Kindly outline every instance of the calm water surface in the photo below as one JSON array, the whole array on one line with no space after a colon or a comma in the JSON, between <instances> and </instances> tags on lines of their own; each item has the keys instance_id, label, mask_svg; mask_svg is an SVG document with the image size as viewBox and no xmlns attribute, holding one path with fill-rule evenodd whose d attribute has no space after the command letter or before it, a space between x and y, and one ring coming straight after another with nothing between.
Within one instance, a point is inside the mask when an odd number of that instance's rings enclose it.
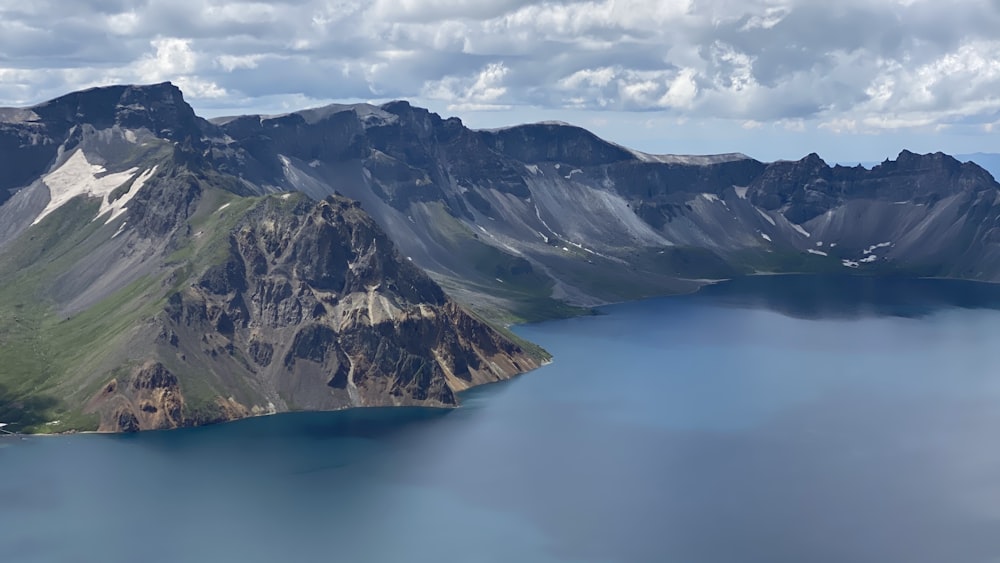
<instances>
[{"instance_id":1,"label":"calm water surface","mask_svg":"<svg viewBox=\"0 0 1000 563\"><path fill-rule=\"evenodd\" d=\"M697 295L613 306L597 316L520 327L517 332L552 351L556 363L511 382L472 391L457 411L406 409L284 415L198 429L127 436L73 436L0 442L0 562L332 561L345 562L906 562L979 563L1000 558L1000 287L940 281L888 281L784 277L758 278L713 287Z\"/></svg>"}]
</instances>

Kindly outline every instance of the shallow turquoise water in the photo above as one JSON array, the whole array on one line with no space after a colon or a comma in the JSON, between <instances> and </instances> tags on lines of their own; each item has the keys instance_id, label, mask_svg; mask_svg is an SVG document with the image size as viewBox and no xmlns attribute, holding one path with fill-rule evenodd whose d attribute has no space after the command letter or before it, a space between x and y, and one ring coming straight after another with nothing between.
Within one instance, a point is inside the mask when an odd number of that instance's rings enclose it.
<instances>
[{"instance_id":1,"label":"shallow turquoise water","mask_svg":"<svg viewBox=\"0 0 1000 563\"><path fill-rule=\"evenodd\" d=\"M126 436L75 436L0 442L0 561L437 561L890 562L982 562L1000 559L1000 329L1000 287L939 281L886 281L787 277L758 278L712 288L697 295L612 306L597 316L520 327L517 332L554 352L555 363L511 382L471 391L458 411L406 409L284 415L207 428Z\"/></svg>"}]
</instances>

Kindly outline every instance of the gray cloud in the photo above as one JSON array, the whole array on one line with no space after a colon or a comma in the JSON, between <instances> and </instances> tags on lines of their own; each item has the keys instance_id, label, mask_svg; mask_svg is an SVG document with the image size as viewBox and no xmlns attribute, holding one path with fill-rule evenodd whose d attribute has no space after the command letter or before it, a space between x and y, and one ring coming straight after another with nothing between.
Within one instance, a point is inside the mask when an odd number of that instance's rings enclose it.
<instances>
[{"instance_id":1,"label":"gray cloud","mask_svg":"<svg viewBox=\"0 0 1000 563\"><path fill-rule=\"evenodd\" d=\"M796 128L805 120L827 131L875 131L936 127L1000 128L1000 1L974 0L951 4L924 0L845 0L837 3L800 0L571 0L540 2L521 0L289 0L273 2L229 0L88 0L72 3L39 0L0 7L0 102L30 104L77 88L115 82L175 81L198 107L219 108L311 103L335 99L410 98L458 112L526 108L655 112L680 119L721 118L745 123L749 129L771 121Z\"/></svg>"}]
</instances>

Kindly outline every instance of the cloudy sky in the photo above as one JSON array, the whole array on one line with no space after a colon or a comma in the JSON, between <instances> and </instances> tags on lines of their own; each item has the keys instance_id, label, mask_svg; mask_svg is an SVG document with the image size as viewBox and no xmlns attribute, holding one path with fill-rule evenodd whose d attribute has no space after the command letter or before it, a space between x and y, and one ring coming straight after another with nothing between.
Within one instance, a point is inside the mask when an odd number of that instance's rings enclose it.
<instances>
[{"instance_id":1,"label":"cloudy sky","mask_svg":"<svg viewBox=\"0 0 1000 563\"><path fill-rule=\"evenodd\" d=\"M203 117L252 112L274 113L337 101L407 99L445 115L457 115L472 127L492 127L539 120L561 120L584 126L611 140L649 152L689 153L742 152L761 159L796 158L815 150L829 161L880 160L901 150L1000 153L1000 0L548 0L277 0L266 2L219 0L0 0L0 105L30 105L78 88L115 83L174 81Z\"/></svg>"}]
</instances>

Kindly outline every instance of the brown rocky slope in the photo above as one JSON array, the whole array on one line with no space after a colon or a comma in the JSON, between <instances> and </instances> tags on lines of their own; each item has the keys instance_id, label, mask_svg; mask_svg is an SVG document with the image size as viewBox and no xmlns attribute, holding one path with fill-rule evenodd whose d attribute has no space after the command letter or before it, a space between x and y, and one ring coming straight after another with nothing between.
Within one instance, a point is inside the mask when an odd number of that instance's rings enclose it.
<instances>
[{"instance_id":1,"label":"brown rocky slope","mask_svg":"<svg viewBox=\"0 0 1000 563\"><path fill-rule=\"evenodd\" d=\"M539 366L539 360L450 300L435 282L399 254L387 236L354 201L335 196L316 203L298 195L264 197L244 212L228 235L220 238L221 260L203 270L166 298L162 313L154 319L159 334L148 358L110 380L89 402L87 410L99 413L101 431L131 431L197 425L268 413L301 410L333 410L351 407L412 405L447 407L457 405L456 393L475 385L503 380ZM212 237L211 233L195 232L191 238ZM214 251L209 243L200 252ZM216 214L227 213L225 204Z\"/></svg>"}]
</instances>

